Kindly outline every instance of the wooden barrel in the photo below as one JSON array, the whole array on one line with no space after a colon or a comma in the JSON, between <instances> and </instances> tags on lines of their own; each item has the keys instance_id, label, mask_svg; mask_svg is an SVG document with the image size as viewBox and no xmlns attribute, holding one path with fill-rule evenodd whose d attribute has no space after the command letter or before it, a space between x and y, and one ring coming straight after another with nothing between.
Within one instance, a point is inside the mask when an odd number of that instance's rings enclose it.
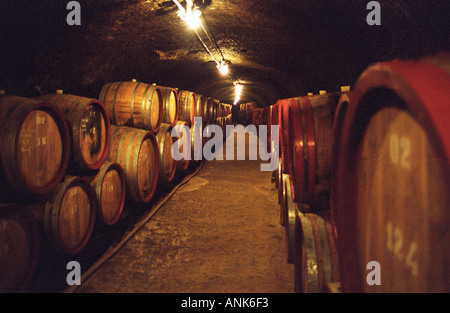
<instances>
[{"instance_id":1,"label":"wooden barrel","mask_svg":"<svg viewBox=\"0 0 450 313\"><path fill-rule=\"evenodd\" d=\"M450 206L450 103L450 54L417 61L404 61L396 60L375 64L367 68L359 78L350 97L342 128L338 159L335 165L335 199L333 208L339 248L342 292L450 292L450 235L450 215L448 210ZM379 262L382 274L381 285L369 285L366 280L368 273L366 267L369 261Z\"/></svg>"},{"instance_id":2,"label":"wooden barrel","mask_svg":"<svg viewBox=\"0 0 450 313\"><path fill-rule=\"evenodd\" d=\"M134 202L149 202L154 196L158 180L159 170L159 151L155 136L152 132L135 128L124 126L111 126L112 131L111 136L111 144L110 153L108 157L108 161L120 164L125 174L127 194L127 199Z\"/></svg>"},{"instance_id":3,"label":"wooden barrel","mask_svg":"<svg viewBox=\"0 0 450 313\"><path fill-rule=\"evenodd\" d=\"M149 130L155 133L158 131L163 117L163 98L160 88L154 84L147 84L139 82L129 81L124 82L111 82L104 85L99 95L99 99L105 106L109 115L112 124L118 126L126 126Z\"/></svg>"},{"instance_id":4,"label":"wooden barrel","mask_svg":"<svg viewBox=\"0 0 450 313\"><path fill-rule=\"evenodd\" d=\"M191 144L192 137L190 133L190 129L188 123L184 121L178 121L175 127L179 131L177 136L173 136L174 147L179 147L175 149L177 149L182 156L181 160L177 161L177 169L181 171L185 171L188 169L191 157L189 148L192 149ZM190 137L185 137L184 134L188 135Z\"/></svg>"},{"instance_id":5,"label":"wooden barrel","mask_svg":"<svg viewBox=\"0 0 450 313\"><path fill-rule=\"evenodd\" d=\"M270 108L271 107L265 107L261 110L263 110L262 115L262 125L267 125L269 124Z\"/></svg>"},{"instance_id":6,"label":"wooden barrel","mask_svg":"<svg viewBox=\"0 0 450 313\"><path fill-rule=\"evenodd\" d=\"M110 123L108 114L103 104L95 99L66 94L50 94L38 97L40 100L48 102L58 107L66 117L71 130L72 140L71 170L75 173L80 174L99 169L105 162L109 151L110 137Z\"/></svg>"},{"instance_id":7,"label":"wooden barrel","mask_svg":"<svg viewBox=\"0 0 450 313\"><path fill-rule=\"evenodd\" d=\"M289 175L289 164L291 164L290 160L291 156L289 143L291 142L290 137L292 136L292 132L289 129L289 107L291 102L295 102L295 99L284 99L278 101L279 111L278 119L279 119L278 123L279 127L279 134L280 154L282 161L282 172Z\"/></svg>"},{"instance_id":8,"label":"wooden barrel","mask_svg":"<svg viewBox=\"0 0 450 313\"><path fill-rule=\"evenodd\" d=\"M178 118L179 121L183 121L187 122L189 126L194 123L194 118L196 117L197 111L197 101L195 93L188 91L182 90L177 94L179 95Z\"/></svg>"},{"instance_id":9,"label":"wooden barrel","mask_svg":"<svg viewBox=\"0 0 450 313\"><path fill-rule=\"evenodd\" d=\"M70 154L70 137L67 123L60 110L53 105L42 101L14 96L0 96L0 126L1 162L4 175L7 181L5 188L11 187L18 193L22 195L40 195L49 193L61 180L67 168Z\"/></svg>"},{"instance_id":10,"label":"wooden barrel","mask_svg":"<svg viewBox=\"0 0 450 313\"><path fill-rule=\"evenodd\" d=\"M197 162L198 162L202 161L203 151L204 141L203 132L204 124L202 123L194 123L191 127L190 131L191 133L191 160Z\"/></svg>"},{"instance_id":11,"label":"wooden barrel","mask_svg":"<svg viewBox=\"0 0 450 313\"><path fill-rule=\"evenodd\" d=\"M124 206L126 195L126 184L124 172L120 164L107 161L101 168L95 176L90 179L90 182L96 197L97 216L102 223L109 226L112 226L116 224L121 216Z\"/></svg>"},{"instance_id":12,"label":"wooden barrel","mask_svg":"<svg viewBox=\"0 0 450 313\"><path fill-rule=\"evenodd\" d=\"M224 105L224 104L219 101L218 105L217 116L218 117L223 117L225 116Z\"/></svg>"},{"instance_id":13,"label":"wooden barrel","mask_svg":"<svg viewBox=\"0 0 450 313\"><path fill-rule=\"evenodd\" d=\"M245 104L241 104L237 107L239 107L238 118L238 123L241 124L245 124L246 111Z\"/></svg>"},{"instance_id":14,"label":"wooden barrel","mask_svg":"<svg viewBox=\"0 0 450 313\"><path fill-rule=\"evenodd\" d=\"M202 95L196 94L196 117L204 117L205 108L205 97Z\"/></svg>"},{"instance_id":15,"label":"wooden barrel","mask_svg":"<svg viewBox=\"0 0 450 313\"><path fill-rule=\"evenodd\" d=\"M212 112L212 121L213 123L218 116L219 118L219 107L220 101L216 99L213 99Z\"/></svg>"},{"instance_id":16,"label":"wooden barrel","mask_svg":"<svg viewBox=\"0 0 450 313\"><path fill-rule=\"evenodd\" d=\"M312 209L304 209L299 207L303 204L296 203L295 216L295 237L294 241L295 247L295 255L294 259L295 269L295 291L299 293L315 293L324 292L329 284L340 282L339 271L339 262L331 225L329 218L329 211L322 211L320 215L312 213L301 213Z\"/></svg>"},{"instance_id":17,"label":"wooden barrel","mask_svg":"<svg viewBox=\"0 0 450 313\"><path fill-rule=\"evenodd\" d=\"M280 225L285 226L287 225L287 182L289 177L288 174L281 173L281 177L279 190L281 198L280 209Z\"/></svg>"},{"instance_id":18,"label":"wooden barrel","mask_svg":"<svg viewBox=\"0 0 450 313\"><path fill-rule=\"evenodd\" d=\"M275 126L275 125L279 127L279 109L278 102L273 105L272 104L271 119L271 126ZM281 133L279 128L279 145L278 152L280 152L280 135ZM272 136L271 134L270 140L272 143Z\"/></svg>"},{"instance_id":19,"label":"wooden barrel","mask_svg":"<svg viewBox=\"0 0 450 313\"><path fill-rule=\"evenodd\" d=\"M224 139L226 138L226 133L227 117L217 117L216 120L215 124L221 128L223 140Z\"/></svg>"},{"instance_id":20,"label":"wooden barrel","mask_svg":"<svg viewBox=\"0 0 450 313\"><path fill-rule=\"evenodd\" d=\"M177 167L177 161L172 157L172 153L173 139L171 135L172 127L168 124L163 123L156 137L158 144L159 151L160 157L160 163L159 180L162 184L166 184L170 183L173 179L175 175Z\"/></svg>"},{"instance_id":21,"label":"wooden barrel","mask_svg":"<svg viewBox=\"0 0 450 313\"><path fill-rule=\"evenodd\" d=\"M40 252L40 235L38 225L33 215L22 206L17 204L0 204L0 293L25 292L34 275L38 261Z\"/></svg>"},{"instance_id":22,"label":"wooden barrel","mask_svg":"<svg viewBox=\"0 0 450 313\"><path fill-rule=\"evenodd\" d=\"M231 114L232 112L232 106L229 104L224 104L224 116L227 116Z\"/></svg>"},{"instance_id":23,"label":"wooden barrel","mask_svg":"<svg viewBox=\"0 0 450 313\"><path fill-rule=\"evenodd\" d=\"M175 88L159 86L160 90L161 89L163 101L163 108L162 123L168 124L172 127L175 126L178 119L178 106L179 108L178 101L179 103L178 93Z\"/></svg>"},{"instance_id":24,"label":"wooden barrel","mask_svg":"<svg viewBox=\"0 0 450 313\"><path fill-rule=\"evenodd\" d=\"M287 128L289 133L287 140L290 140L286 148L289 155L289 172L291 179L293 200L296 202L310 204L311 209L329 209L330 195L331 158L332 152L333 125L336 108L339 98L337 94L326 93L326 94L292 99L289 99L290 103L289 111L288 124Z\"/></svg>"},{"instance_id":25,"label":"wooden barrel","mask_svg":"<svg viewBox=\"0 0 450 313\"><path fill-rule=\"evenodd\" d=\"M228 134L227 133L227 125L232 125L233 121L232 120L232 114L230 114L222 118L222 125L223 137L225 141L226 139Z\"/></svg>"},{"instance_id":26,"label":"wooden barrel","mask_svg":"<svg viewBox=\"0 0 450 313\"><path fill-rule=\"evenodd\" d=\"M58 253L70 255L75 255L80 253L86 246L90 240L96 218L96 202L94 193L92 188L88 181L83 178L76 176L66 176L63 182L58 185L51 197L45 204L44 221L44 228L47 241L52 250Z\"/></svg>"},{"instance_id":27,"label":"wooden barrel","mask_svg":"<svg viewBox=\"0 0 450 313\"><path fill-rule=\"evenodd\" d=\"M256 126L257 128L260 125L264 125L263 122L263 109L254 109L252 112L252 124Z\"/></svg>"},{"instance_id":28,"label":"wooden barrel","mask_svg":"<svg viewBox=\"0 0 450 313\"><path fill-rule=\"evenodd\" d=\"M278 166L277 171L277 184L278 198L278 202L281 207L282 201L282 177L281 162L281 158L279 158Z\"/></svg>"},{"instance_id":29,"label":"wooden barrel","mask_svg":"<svg viewBox=\"0 0 450 313\"><path fill-rule=\"evenodd\" d=\"M284 174L285 193L284 206L283 214L284 214L285 237L287 261L290 265L294 263L295 239L295 228L296 210L296 206L292 199L292 194L290 178L288 175Z\"/></svg>"},{"instance_id":30,"label":"wooden barrel","mask_svg":"<svg viewBox=\"0 0 450 313\"><path fill-rule=\"evenodd\" d=\"M336 207L337 193L336 188L338 187L333 183L337 181L336 171L332 169L338 169L338 158L340 153L341 141L343 122L346 115L347 109L350 102L351 93L345 93L341 95L337 106L333 126L332 151L331 165L330 188L330 207L331 213L330 218L332 223L334 236L337 241L337 233L335 219L334 215L336 211L334 208Z\"/></svg>"},{"instance_id":31,"label":"wooden barrel","mask_svg":"<svg viewBox=\"0 0 450 313\"><path fill-rule=\"evenodd\" d=\"M272 104L271 121L271 125L279 125L279 107L278 102L273 105Z\"/></svg>"},{"instance_id":32,"label":"wooden barrel","mask_svg":"<svg viewBox=\"0 0 450 313\"><path fill-rule=\"evenodd\" d=\"M210 99L209 110L209 116L208 123L210 124L214 123L215 117L215 99L211 98L208 99Z\"/></svg>"},{"instance_id":33,"label":"wooden barrel","mask_svg":"<svg viewBox=\"0 0 450 313\"><path fill-rule=\"evenodd\" d=\"M266 115L266 121L265 125L267 125L267 145L271 150L271 130L272 122L273 106L270 106L264 109L267 110Z\"/></svg>"},{"instance_id":34,"label":"wooden barrel","mask_svg":"<svg viewBox=\"0 0 450 313\"><path fill-rule=\"evenodd\" d=\"M210 113L210 117L209 122L210 124L214 123L216 116L216 110L217 100L216 100L212 98L211 97Z\"/></svg>"},{"instance_id":35,"label":"wooden barrel","mask_svg":"<svg viewBox=\"0 0 450 313\"><path fill-rule=\"evenodd\" d=\"M211 98L209 97L205 97L204 101L203 122L207 124L208 124L211 122L212 118L212 110L213 102Z\"/></svg>"}]
</instances>

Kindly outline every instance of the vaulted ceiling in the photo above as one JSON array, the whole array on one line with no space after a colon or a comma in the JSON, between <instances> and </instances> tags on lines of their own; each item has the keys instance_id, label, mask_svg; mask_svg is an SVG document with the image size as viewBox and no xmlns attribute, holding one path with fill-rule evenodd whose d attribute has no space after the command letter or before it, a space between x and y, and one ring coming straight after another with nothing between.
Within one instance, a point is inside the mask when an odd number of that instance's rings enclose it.
<instances>
[{"instance_id":1,"label":"vaulted ceiling","mask_svg":"<svg viewBox=\"0 0 450 313\"><path fill-rule=\"evenodd\" d=\"M238 79L245 84L241 102L255 101L260 107L274 104L278 99L303 95L308 92L317 92L321 89L336 91L343 85L352 85L365 68L372 63L395 58L416 58L442 50L450 50L449 38L450 2L425 0L381 0L381 26L369 26L366 21L368 0L221 0L195 1L201 10L204 24L224 56L230 62L231 78L220 75L213 60L194 33L177 15L177 8L173 1L129 0L79 0L81 7L81 26L69 26L66 21L68 1L32 0L15 0L2 4L0 12L0 88L19 95L29 96L38 95L37 85L45 94L61 88L67 93L97 98L101 88L106 82L136 79L140 81L192 91L228 103L234 101L234 87L231 80Z\"/></svg>"}]
</instances>

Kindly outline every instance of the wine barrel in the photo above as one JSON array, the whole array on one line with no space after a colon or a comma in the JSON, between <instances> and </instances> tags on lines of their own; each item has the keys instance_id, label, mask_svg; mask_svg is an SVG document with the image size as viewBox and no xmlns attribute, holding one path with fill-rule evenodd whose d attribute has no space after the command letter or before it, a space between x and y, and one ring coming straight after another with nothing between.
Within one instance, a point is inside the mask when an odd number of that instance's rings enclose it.
<instances>
[{"instance_id":1,"label":"wine barrel","mask_svg":"<svg viewBox=\"0 0 450 313\"><path fill-rule=\"evenodd\" d=\"M197 162L198 162L202 161L203 151L204 141L203 132L204 124L199 122L197 123L192 124L190 131L191 135L191 160Z\"/></svg>"},{"instance_id":2,"label":"wine barrel","mask_svg":"<svg viewBox=\"0 0 450 313\"><path fill-rule=\"evenodd\" d=\"M259 125L263 125L263 109L254 109L252 112L252 124L256 126L257 128Z\"/></svg>"},{"instance_id":3,"label":"wine barrel","mask_svg":"<svg viewBox=\"0 0 450 313\"><path fill-rule=\"evenodd\" d=\"M71 130L72 140L71 170L77 174L86 173L93 170L98 170L104 163L109 152L110 136L110 123L108 114L103 104L95 99L66 94L48 94L37 98L40 100L48 102L58 107L66 117Z\"/></svg>"},{"instance_id":4,"label":"wine barrel","mask_svg":"<svg viewBox=\"0 0 450 313\"><path fill-rule=\"evenodd\" d=\"M179 102L178 111L178 120L187 122L189 126L193 124L197 113L196 108L197 110L197 99L195 93L188 91L182 90L178 92L179 98L178 104Z\"/></svg>"},{"instance_id":5,"label":"wine barrel","mask_svg":"<svg viewBox=\"0 0 450 313\"><path fill-rule=\"evenodd\" d=\"M289 156L289 173L291 178L292 188L292 194L294 202L310 204L311 209L329 209L330 197L330 186L332 145L334 116L339 98L339 94L327 93L327 94L291 99L289 99L290 104L288 114L289 114L287 127L289 134L286 140L290 140L285 151Z\"/></svg>"},{"instance_id":6,"label":"wine barrel","mask_svg":"<svg viewBox=\"0 0 450 313\"><path fill-rule=\"evenodd\" d=\"M155 136L152 132L135 128L124 126L111 126L112 131L111 136L111 145L108 161L120 164L124 172L126 180L126 198L134 202L140 202L145 203L150 201L154 196L158 180L159 170L159 151Z\"/></svg>"},{"instance_id":7,"label":"wine barrel","mask_svg":"<svg viewBox=\"0 0 450 313\"><path fill-rule=\"evenodd\" d=\"M223 117L217 117L215 120L214 124L220 127L220 128L223 134L223 129L224 121Z\"/></svg>"},{"instance_id":8,"label":"wine barrel","mask_svg":"<svg viewBox=\"0 0 450 313\"><path fill-rule=\"evenodd\" d=\"M175 126L178 119L178 107L179 107L178 103L179 101L177 89L169 87L159 86L160 90L161 88L163 103L163 108L162 123L168 124L172 127Z\"/></svg>"},{"instance_id":9,"label":"wine barrel","mask_svg":"<svg viewBox=\"0 0 450 313\"><path fill-rule=\"evenodd\" d=\"M278 102L273 105L272 106L272 111L271 116L272 120L271 121L271 125L279 125L279 106Z\"/></svg>"},{"instance_id":10,"label":"wine barrel","mask_svg":"<svg viewBox=\"0 0 450 313\"><path fill-rule=\"evenodd\" d=\"M177 167L177 161L172 157L172 153L173 139L171 135L172 127L168 124L162 123L161 127L159 131L156 136L158 144L160 159L159 168L160 166L159 176L159 180L162 184L166 184L170 183L173 179L175 175Z\"/></svg>"},{"instance_id":11,"label":"wine barrel","mask_svg":"<svg viewBox=\"0 0 450 313\"><path fill-rule=\"evenodd\" d=\"M213 99L212 112L212 121L213 123L218 116L219 118L219 109L220 101L215 99Z\"/></svg>"},{"instance_id":12,"label":"wine barrel","mask_svg":"<svg viewBox=\"0 0 450 313\"><path fill-rule=\"evenodd\" d=\"M228 116L223 117L223 125L222 123L223 128L223 132L224 140L228 139L227 138L227 125L232 125L233 123L232 118L232 114L226 115Z\"/></svg>"},{"instance_id":13,"label":"wine barrel","mask_svg":"<svg viewBox=\"0 0 450 313\"><path fill-rule=\"evenodd\" d=\"M120 164L107 161L100 169L96 175L90 179L90 182L95 194L97 211L97 216L104 225L112 226L116 224L120 218L123 210L126 196L126 184L124 172Z\"/></svg>"},{"instance_id":14,"label":"wine barrel","mask_svg":"<svg viewBox=\"0 0 450 313\"><path fill-rule=\"evenodd\" d=\"M147 84L139 82L129 81L124 82L111 82L104 85L99 95L99 99L105 106L109 115L112 124L118 126L127 126L151 131L155 133L158 131L163 117L163 97L160 88L154 84Z\"/></svg>"},{"instance_id":15,"label":"wine barrel","mask_svg":"<svg viewBox=\"0 0 450 313\"><path fill-rule=\"evenodd\" d=\"M271 130L272 122L273 106L268 106L270 107L264 108L267 110L266 115L266 120L267 118L265 125L267 125L267 145L271 150L272 145L271 144Z\"/></svg>"},{"instance_id":16,"label":"wine barrel","mask_svg":"<svg viewBox=\"0 0 450 313\"><path fill-rule=\"evenodd\" d=\"M226 138L226 125L230 124L229 123L229 117L217 117L216 120L216 125L217 125L221 128L224 141Z\"/></svg>"},{"instance_id":17,"label":"wine barrel","mask_svg":"<svg viewBox=\"0 0 450 313\"><path fill-rule=\"evenodd\" d=\"M321 215L310 213L301 213L305 211L311 211L311 209L299 208L304 205L297 202L295 212L295 240L294 238L295 251L294 263L295 269L295 291L299 293L315 293L324 292L328 285L339 282L339 262L331 225L329 218L329 210L321 212Z\"/></svg>"},{"instance_id":18,"label":"wine barrel","mask_svg":"<svg viewBox=\"0 0 450 313\"><path fill-rule=\"evenodd\" d=\"M224 117L225 115L225 109L224 104L219 101L218 106L217 117Z\"/></svg>"},{"instance_id":19,"label":"wine barrel","mask_svg":"<svg viewBox=\"0 0 450 313\"><path fill-rule=\"evenodd\" d=\"M342 125L342 131L336 140L340 145L335 165L333 217L337 233L341 272L341 284L343 292L450 292L450 229L450 215L448 209L450 205L450 127L450 88L450 53L421 60L396 60L370 65L359 78L351 95ZM368 274L366 267L370 261L377 261L381 267L382 276L381 285L369 285L366 279Z\"/></svg>"},{"instance_id":20,"label":"wine barrel","mask_svg":"<svg viewBox=\"0 0 450 313\"><path fill-rule=\"evenodd\" d=\"M213 103L211 98L209 97L205 97L204 102L203 121L205 124L209 124L212 120L212 107Z\"/></svg>"},{"instance_id":21,"label":"wine barrel","mask_svg":"<svg viewBox=\"0 0 450 313\"><path fill-rule=\"evenodd\" d=\"M281 162L281 158L279 158L278 166L277 171L277 183L278 199L278 203L281 207L282 201L282 177Z\"/></svg>"},{"instance_id":22,"label":"wine barrel","mask_svg":"<svg viewBox=\"0 0 450 313\"><path fill-rule=\"evenodd\" d=\"M335 219L334 215L336 211L334 208L336 207L336 196L337 192L336 190L337 186L334 182L337 180L336 173L333 169L337 169L338 165L338 159L340 151L341 143L341 139L343 123L347 110L350 100L351 93L343 93L341 96L337 105L336 111L333 124L332 150L331 165L330 188L330 207L331 213L330 218L332 223L333 229L333 233L336 240L337 240L337 233Z\"/></svg>"},{"instance_id":23,"label":"wine barrel","mask_svg":"<svg viewBox=\"0 0 450 313\"><path fill-rule=\"evenodd\" d=\"M280 209L280 225L285 226L287 225L287 182L289 177L288 174L283 174L281 171L281 177L279 190L281 198Z\"/></svg>"},{"instance_id":24,"label":"wine barrel","mask_svg":"<svg viewBox=\"0 0 450 313\"><path fill-rule=\"evenodd\" d=\"M40 252L40 235L38 225L32 214L23 206L16 204L0 204L0 293L25 292L35 274Z\"/></svg>"},{"instance_id":25,"label":"wine barrel","mask_svg":"<svg viewBox=\"0 0 450 313\"><path fill-rule=\"evenodd\" d=\"M191 143L192 138L189 127L188 123L184 121L178 121L175 127L178 131L178 135L172 137L174 142L174 148L178 150L182 156L181 160L177 161L177 169L181 171L185 171L188 169L191 157L191 153L189 149L192 149L192 141ZM190 137L184 137L184 135L188 135Z\"/></svg>"},{"instance_id":26,"label":"wine barrel","mask_svg":"<svg viewBox=\"0 0 450 313\"><path fill-rule=\"evenodd\" d=\"M205 98L203 95L197 94L196 95L196 117L200 117L204 118L205 106Z\"/></svg>"},{"instance_id":27,"label":"wine barrel","mask_svg":"<svg viewBox=\"0 0 450 313\"><path fill-rule=\"evenodd\" d=\"M5 188L11 188L20 195L45 195L54 189L63 177L68 165L70 153L70 137L67 123L60 110L53 105L42 101L14 96L0 96L0 143L2 147L1 154L1 163L4 175L7 181Z\"/></svg>"},{"instance_id":28,"label":"wine barrel","mask_svg":"<svg viewBox=\"0 0 450 313\"><path fill-rule=\"evenodd\" d=\"M285 184L285 193L284 208L283 212L284 216L285 234L286 249L287 261L290 265L294 263L295 241L295 224L296 210L296 206L292 199L292 194L290 178L288 175L284 174L285 175L283 183Z\"/></svg>"},{"instance_id":29,"label":"wine barrel","mask_svg":"<svg viewBox=\"0 0 450 313\"><path fill-rule=\"evenodd\" d=\"M94 193L92 187L84 178L77 176L66 176L63 182L58 185L50 198L45 205L44 219L43 223L48 244L53 251L65 255L77 255L86 247L91 237L96 217L96 202Z\"/></svg>"},{"instance_id":30,"label":"wine barrel","mask_svg":"<svg viewBox=\"0 0 450 313\"><path fill-rule=\"evenodd\" d=\"M224 112L225 116L226 116L230 115L232 112L232 105L228 104L224 104L225 108L225 114Z\"/></svg>"},{"instance_id":31,"label":"wine barrel","mask_svg":"<svg viewBox=\"0 0 450 313\"><path fill-rule=\"evenodd\" d=\"M270 108L271 107L265 107L261 110L263 110L262 115L262 125L267 125L269 124Z\"/></svg>"},{"instance_id":32,"label":"wine barrel","mask_svg":"<svg viewBox=\"0 0 450 313\"><path fill-rule=\"evenodd\" d=\"M282 99L277 102L279 109L278 121L279 129L279 134L280 154L282 161L282 172L289 175L289 164L291 164L290 157L291 159L291 153L289 153L290 148L289 143L291 142L290 137L292 136L292 132L289 129L289 110L290 102L295 102L297 99Z\"/></svg>"},{"instance_id":33,"label":"wine barrel","mask_svg":"<svg viewBox=\"0 0 450 313\"><path fill-rule=\"evenodd\" d=\"M239 106L238 123L243 124L245 124L245 117L246 115L245 104L240 104Z\"/></svg>"},{"instance_id":34,"label":"wine barrel","mask_svg":"<svg viewBox=\"0 0 450 313\"><path fill-rule=\"evenodd\" d=\"M278 102L273 105L272 104L271 119L271 126L275 126L275 125L279 127L279 108L278 103ZM280 131L280 127L279 129L279 145L278 152L280 152L280 145L281 147L280 136L281 132ZM272 143L272 136L271 134L270 140Z\"/></svg>"},{"instance_id":35,"label":"wine barrel","mask_svg":"<svg viewBox=\"0 0 450 313\"><path fill-rule=\"evenodd\" d=\"M245 104L245 108L247 112L251 112L253 110L257 108L257 104L254 102L249 102Z\"/></svg>"}]
</instances>

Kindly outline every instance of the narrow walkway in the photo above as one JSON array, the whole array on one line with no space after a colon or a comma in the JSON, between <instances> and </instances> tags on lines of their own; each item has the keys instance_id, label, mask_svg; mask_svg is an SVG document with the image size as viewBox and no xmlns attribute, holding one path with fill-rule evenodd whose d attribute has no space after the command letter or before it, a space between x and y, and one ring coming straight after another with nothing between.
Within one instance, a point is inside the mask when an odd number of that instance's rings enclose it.
<instances>
[{"instance_id":1,"label":"narrow walkway","mask_svg":"<svg viewBox=\"0 0 450 313\"><path fill-rule=\"evenodd\" d=\"M214 160L205 164L199 173L177 191L175 195L157 213L119 252L87 280L83 282L77 292L93 292L208 293L287 293L294 292L294 268L292 264L287 264L284 236L284 229L279 223L279 209L275 185L270 183L271 172L261 172L259 161L225 161Z\"/></svg>"}]
</instances>

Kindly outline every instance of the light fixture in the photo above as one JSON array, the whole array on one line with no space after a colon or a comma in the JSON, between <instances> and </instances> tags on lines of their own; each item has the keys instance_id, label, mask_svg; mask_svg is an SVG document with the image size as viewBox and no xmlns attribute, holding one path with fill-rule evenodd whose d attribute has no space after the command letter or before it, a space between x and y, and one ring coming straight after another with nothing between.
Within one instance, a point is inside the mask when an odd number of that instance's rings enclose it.
<instances>
[{"instance_id":1,"label":"light fixture","mask_svg":"<svg viewBox=\"0 0 450 313\"><path fill-rule=\"evenodd\" d=\"M195 30L196 29L201 25L200 14L201 16L201 11L193 6L193 2L189 0L186 1L187 5L186 9L184 9L182 5L176 0L172 0L178 7L179 8L178 15L184 22L186 22L189 27Z\"/></svg>"},{"instance_id":2,"label":"light fixture","mask_svg":"<svg viewBox=\"0 0 450 313\"><path fill-rule=\"evenodd\" d=\"M188 24L188 26L192 29L196 29L201 25L200 14L201 16L201 11L195 8L191 11L191 9L184 13L184 17L179 16Z\"/></svg>"},{"instance_id":3,"label":"light fixture","mask_svg":"<svg viewBox=\"0 0 450 313\"><path fill-rule=\"evenodd\" d=\"M233 83L235 87L235 98L234 105L236 105L240 100L241 92L242 94L243 85L242 85L237 81L236 81Z\"/></svg>"},{"instance_id":4,"label":"light fixture","mask_svg":"<svg viewBox=\"0 0 450 313\"><path fill-rule=\"evenodd\" d=\"M178 6L178 16L192 28L201 43L207 52L213 59L216 63L218 69L223 76L229 75L230 70L229 68L230 62L226 60L220 48L208 30L205 23L204 24L200 18L202 13L194 4L192 0L185 0L186 4L186 8L183 7L178 0L172 0ZM235 100L234 104L236 104L240 101L240 97L243 87L238 80L234 81L235 89ZM229 77L229 79L233 81L233 78ZM201 29L197 30L200 25Z\"/></svg>"},{"instance_id":5,"label":"light fixture","mask_svg":"<svg viewBox=\"0 0 450 313\"><path fill-rule=\"evenodd\" d=\"M229 63L223 60L219 63L218 61L217 63L217 67L221 74L225 76L228 75L229 71Z\"/></svg>"}]
</instances>

